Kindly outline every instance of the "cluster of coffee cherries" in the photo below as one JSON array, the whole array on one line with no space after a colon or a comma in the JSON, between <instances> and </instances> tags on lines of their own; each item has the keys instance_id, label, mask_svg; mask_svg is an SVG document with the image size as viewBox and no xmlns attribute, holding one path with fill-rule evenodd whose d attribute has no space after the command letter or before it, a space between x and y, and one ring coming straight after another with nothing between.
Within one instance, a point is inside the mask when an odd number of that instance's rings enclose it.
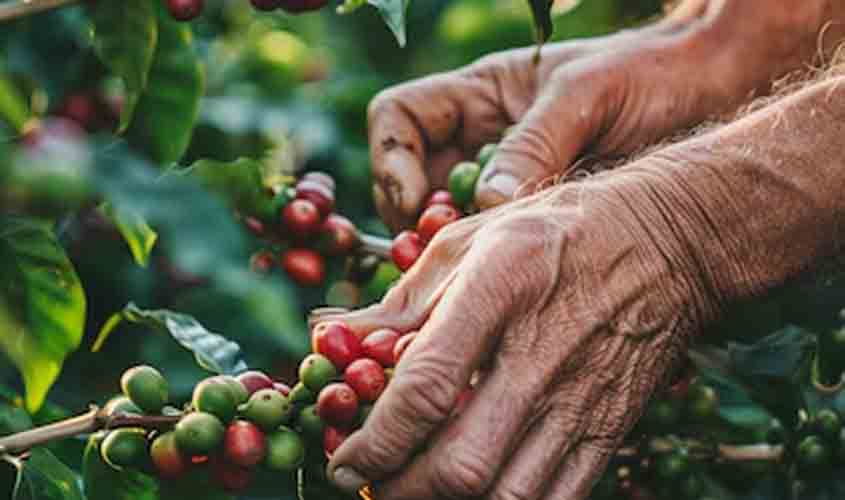
<instances>
[{"instance_id":1,"label":"cluster of coffee cherries","mask_svg":"<svg viewBox=\"0 0 845 500\"><path fill-rule=\"evenodd\" d=\"M324 172L308 172L292 187L283 187L268 195L259 214L244 216L242 220L247 229L257 237L267 242L283 248L282 252L265 248L251 257L251 268L258 273L267 274L279 266L300 286L317 286L325 281L325 256L348 256L354 253L359 244L358 230L349 219L334 212L335 204L335 183L332 177Z\"/></svg>"},{"instance_id":2,"label":"cluster of coffee cherries","mask_svg":"<svg viewBox=\"0 0 845 500\"><path fill-rule=\"evenodd\" d=\"M191 400L181 411L169 405L168 381L155 368L143 365L130 368L121 377L122 395L111 400L104 409L107 415L116 418L171 415L154 430L141 427L121 427L107 431L99 447L103 460L117 470L132 469L148 472L166 481L179 480L198 467L209 467L211 480L222 489L234 493L247 491L259 469L272 472L292 472L302 466L307 454L316 452L328 458L352 432L365 421L374 403L385 390L397 361L415 336L386 329L375 331L362 340L344 323L335 321L318 324L312 332L313 353L306 357L299 366L299 380L292 388L258 371L248 371L235 376L216 375L203 380L195 386Z\"/></svg>"},{"instance_id":3,"label":"cluster of coffee cherries","mask_svg":"<svg viewBox=\"0 0 845 500\"><path fill-rule=\"evenodd\" d=\"M473 202L476 186L483 167L492 159L498 144L490 143L481 148L475 161L460 162L453 167L448 178L448 190L437 190L431 194L418 220L416 229L403 231L394 239L391 249L392 260L401 271L408 271L419 258L426 246L443 227L459 219L465 214L470 214L476 211Z\"/></svg>"},{"instance_id":4,"label":"cluster of coffee cherries","mask_svg":"<svg viewBox=\"0 0 845 500\"><path fill-rule=\"evenodd\" d=\"M269 11L282 10L291 14L296 14L314 11L321 9L328 4L328 0L250 0L251 5L257 10L262 11ZM167 0L166 4L169 12L174 19L180 21L189 21L194 19L201 14L205 6L205 0Z\"/></svg>"}]
</instances>

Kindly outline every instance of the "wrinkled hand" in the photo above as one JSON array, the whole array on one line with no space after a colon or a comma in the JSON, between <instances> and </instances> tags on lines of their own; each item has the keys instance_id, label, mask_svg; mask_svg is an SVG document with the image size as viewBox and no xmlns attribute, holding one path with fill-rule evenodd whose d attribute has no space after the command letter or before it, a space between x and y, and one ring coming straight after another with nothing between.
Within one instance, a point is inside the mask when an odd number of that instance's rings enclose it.
<instances>
[{"instance_id":1,"label":"wrinkled hand","mask_svg":"<svg viewBox=\"0 0 845 500\"><path fill-rule=\"evenodd\" d=\"M339 484L354 491L366 480L375 480L378 500L426 500L439 498L542 499L583 499L655 389L679 357L710 306L698 276L675 264L689 260L669 225L655 219L644 225L643 212L630 209L627 195L604 187L604 181L591 180L563 186L450 225L440 231L416 264L378 305L353 313L322 317L343 320L362 335L385 326L402 331L421 330L416 340L404 354L391 383L363 427L337 451L330 463L330 475ZM452 415L457 400L478 370L484 373L469 404L457 415Z\"/></svg>"},{"instance_id":2,"label":"wrinkled hand","mask_svg":"<svg viewBox=\"0 0 845 500\"><path fill-rule=\"evenodd\" d=\"M532 65L533 47L488 56L465 68L401 85L383 92L372 102L369 113L371 154L375 178L374 195L380 215L395 230L411 225L430 191L444 187L449 170L456 162L473 157L483 144L498 140L505 128L518 122L518 128L504 139L494 160L486 167L477 186L476 205L483 209L534 191L535 184L550 177L567 173L582 155L619 156L635 151L680 129L688 127L721 112L733 110L755 92L766 92L772 78L808 63L817 50L818 32L826 18L817 14L827 0L771 2L767 0L720 1L690 0L671 18L652 26L605 37L546 46L540 66ZM753 17L753 27L746 20Z\"/></svg>"}]
</instances>

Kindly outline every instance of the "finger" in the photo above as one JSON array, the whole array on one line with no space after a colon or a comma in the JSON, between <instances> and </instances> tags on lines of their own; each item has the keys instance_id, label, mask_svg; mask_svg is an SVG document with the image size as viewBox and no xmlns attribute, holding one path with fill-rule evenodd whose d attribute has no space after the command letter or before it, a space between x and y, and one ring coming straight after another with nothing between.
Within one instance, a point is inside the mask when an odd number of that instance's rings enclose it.
<instances>
[{"instance_id":1,"label":"finger","mask_svg":"<svg viewBox=\"0 0 845 500\"><path fill-rule=\"evenodd\" d=\"M569 65L564 73L557 73L514 130L501 141L494 156L483 171L476 188L476 204L483 210L533 192L537 185L550 177L566 173L583 150L599 133L609 104L606 102L610 77Z\"/></svg>"},{"instance_id":2,"label":"finger","mask_svg":"<svg viewBox=\"0 0 845 500\"><path fill-rule=\"evenodd\" d=\"M593 487L603 473L613 455L614 449L594 441L588 441L581 444L566 457L557 477L543 498L545 500L584 500L588 497Z\"/></svg>"},{"instance_id":3,"label":"finger","mask_svg":"<svg viewBox=\"0 0 845 500\"><path fill-rule=\"evenodd\" d=\"M380 480L402 467L414 452L450 415L463 389L467 386L495 339L491 333L498 331L500 321L504 316L491 311L506 312L508 308L489 297L481 297L482 293L470 284L469 280L459 277L438 302L422 329L411 350L405 354L393 381L387 388L362 428L351 436L334 454L329 465L329 477L343 489L354 491L368 481ZM491 307L479 307L480 303Z\"/></svg>"},{"instance_id":4,"label":"finger","mask_svg":"<svg viewBox=\"0 0 845 500\"><path fill-rule=\"evenodd\" d=\"M548 482L554 475L564 453L577 434L578 420L564 418L557 412L544 412L543 398L534 391L526 392L526 384L514 382L516 373L525 373L529 366L513 367L519 371L496 369L476 391L468 407L437 436L432 446L419 456L398 476L379 486L379 500L404 500L438 498L457 498L534 499L539 498Z\"/></svg>"},{"instance_id":5,"label":"finger","mask_svg":"<svg viewBox=\"0 0 845 500\"><path fill-rule=\"evenodd\" d=\"M403 216L390 202L379 184L373 184L373 196L377 211L380 217L391 230L395 234L406 228L413 226L414 218Z\"/></svg>"}]
</instances>

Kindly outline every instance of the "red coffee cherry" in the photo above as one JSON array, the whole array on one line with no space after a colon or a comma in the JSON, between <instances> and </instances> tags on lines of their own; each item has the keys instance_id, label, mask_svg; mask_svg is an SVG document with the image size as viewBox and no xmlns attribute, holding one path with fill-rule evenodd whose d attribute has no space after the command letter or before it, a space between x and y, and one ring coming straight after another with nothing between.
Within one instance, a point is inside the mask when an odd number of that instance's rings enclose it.
<instances>
[{"instance_id":1,"label":"red coffee cherry","mask_svg":"<svg viewBox=\"0 0 845 500\"><path fill-rule=\"evenodd\" d=\"M178 21L189 21L199 16L204 8L204 0L167 0L166 4L169 12L174 19Z\"/></svg>"},{"instance_id":2,"label":"red coffee cherry","mask_svg":"<svg viewBox=\"0 0 845 500\"><path fill-rule=\"evenodd\" d=\"M352 252L359 243L358 234L357 230L354 224L347 218L337 214L330 214L323 223L320 229L320 247L325 253L335 256L348 254Z\"/></svg>"},{"instance_id":3,"label":"red coffee cherry","mask_svg":"<svg viewBox=\"0 0 845 500\"><path fill-rule=\"evenodd\" d=\"M274 254L266 250L265 250L254 253L250 260L250 270L259 274L266 275L271 273L276 264L276 260Z\"/></svg>"},{"instance_id":4,"label":"red coffee cherry","mask_svg":"<svg viewBox=\"0 0 845 500\"><path fill-rule=\"evenodd\" d=\"M336 321L319 323L312 332L312 347L313 351L327 357L338 370L342 371L354 361L364 356L361 342L355 333L344 323Z\"/></svg>"},{"instance_id":5,"label":"red coffee cherry","mask_svg":"<svg viewBox=\"0 0 845 500\"><path fill-rule=\"evenodd\" d=\"M395 345L393 353L394 359L394 363L397 365L401 357L410 344L413 342L418 334L418 332L412 332L400 338Z\"/></svg>"},{"instance_id":6,"label":"red coffee cherry","mask_svg":"<svg viewBox=\"0 0 845 500\"><path fill-rule=\"evenodd\" d=\"M426 208L436 205L446 205L454 207L455 206L454 201L451 194L448 190L437 190L430 196L426 204Z\"/></svg>"},{"instance_id":7,"label":"red coffee cherry","mask_svg":"<svg viewBox=\"0 0 845 500\"><path fill-rule=\"evenodd\" d=\"M225 459L234 464L244 467L251 467L256 465L264 459L266 454L266 439L265 435L258 426L250 422L242 420L238 420L229 425L225 433L223 445Z\"/></svg>"},{"instance_id":8,"label":"red coffee cherry","mask_svg":"<svg viewBox=\"0 0 845 500\"><path fill-rule=\"evenodd\" d=\"M96 102L89 93L76 93L66 96L56 114L74 121L89 132L97 129L97 124L99 116Z\"/></svg>"},{"instance_id":9,"label":"red coffee cherry","mask_svg":"<svg viewBox=\"0 0 845 500\"><path fill-rule=\"evenodd\" d=\"M325 265L323 257L312 249L295 248L284 253L281 260L281 264L283 268L291 278L301 286L317 286L323 283L325 276Z\"/></svg>"},{"instance_id":10,"label":"red coffee cherry","mask_svg":"<svg viewBox=\"0 0 845 500\"><path fill-rule=\"evenodd\" d=\"M450 205L438 204L430 207L425 210L419 220L417 226L417 232L422 240L427 243L431 241L437 232L450 223L454 222L460 218L460 214L457 209Z\"/></svg>"},{"instance_id":11,"label":"red coffee cherry","mask_svg":"<svg viewBox=\"0 0 845 500\"><path fill-rule=\"evenodd\" d=\"M362 358L351 363L346 369L344 373L344 380L355 392L361 401L366 402L375 402L384 390L387 383L383 367L375 360L366 358Z\"/></svg>"},{"instance_id":12,"label":"red coffee cherry","mask_svg":"<svg viewBox=\"0 0 845 500\"><path fill-rule=\"evenodd\" d=\"M287 13L298 14L318 10L329 4L329 0L282 0L281 8L284 9Z\"/></svg>"},{"instance_id":13,"label":"red coffee cherry","mask_svg":"<svg viewBox=\"0 0 845 500\"><path fill-rule=\"evenodd\" d=\"M316 405L316 413L322 420L330 425L341 426L347 426L356 420L358 411L359 401L357 394L347 383L332 383L323 388L318 397Z\"/></svg>"},{"instance_id":14,"label":"red coffee cherry","mask_svg":"<svg viewBox=\"0 0 845 500\"><path fill-rule=\"evenodd\" d=\"M424 249L424 243L417 232L406 230L399 234L393 241L391 249L391 257L398 268L403 271L410 269L420 256Z\"/></svg>"},{"instance_id":15,"label":"red coffee cherry","mask_svg":"<svg viewBox=\"0 0 845 500\"><path fill-rule=\"evenodd\" d=\"M161 435L154 440L150 448L151 459L159 477L163 479L174 480L181 478L186 474L189 468L189 461L179 450L175 440L175 433L171 431Z\"/></svg>"},{"instance_id":16,"label":"red coffee cherry","mask_svg":"<svg viewBox=\"0 0 845 500\"><path fill-rule=\"evenodd\" d=\"M291 391L291 387L286 384L281 382L274 382L273 385L273 389L274 389L281 394L286 397L288 397Z\"/></svg>"},{"instance_id":17,"label":"red coffee cherry","mask_svg":"<svg viewBox=\"0 0 845 500\"><path fill-rule=\"evenodd\" d=\"M335 200L333 191L321 183L315 181L303 180L296 185L296 195L297 199L307 200L314 204L322 217L326 217L334 210Z\"/></svg>"},{"instance_id":18,"label":"red coffee cherry","mask_svg":"<svg viewBox=\"0 0 845 500\"><path fill-rule=\"evenodd\" d=\"M401 336L397 331L386 328L377 330L368 335L361 343L364 354L364 356L375 360L380 363L383 367L389 367L394 366L394 348Z\"/></svg>"},{"instance_id":19,"label":"red coffee cherry","mask_svg":"<svg viewBox=\"0 0 845 500\"><path fill-rule=\"evenodd\" d=\"M313 171L305 174L302 179L304 181L313 181L323 185L333 192L336 190L336 184L332 176L324 172L318 171ZM278 3L284 3L283 1Z\"/></svg>"},{"instance_id":20,"label":"red coffee cherry","mask_svg":"<svg viewBox=\"0 0 845 500\"><path fill-rule=\"evenodd\" d=\"M235 494L245 491L252 483L254 476L254 469L246 467L239 466L235 464L229 463L220 457L216 457L210 458L211 480L225 491Z\"/></svg>"},{"instance_id":21,"label":"red coffee cherry","mask_svg":"<svg viewBox=\"0 0 845 500\"><path fill-rule=\"evenodd\" d=\"M321 225L322 217L317 207L311 201L303 199L296 199L286 205L282 211L282 217L285 227L294 237L302 239L307 238L317 233Z\"/></svg>"},{"instance_id":22,"label":"red coffee cherry","mask_svg":"<svg viewBox=\"0 0 845 500\"><path fill-rule=\"evenodd\" d=\"M261 389L273 388L274 383L270 377L264 373L259 371L252 370L240 374L236 378L246 389L249 396Z\"/></svg>"},{"instance_id":23,"label":"red coffee cherry","mask_svg":"<svg viewBox=\"0 0 845 500\"><path fill-rule=\"evenodd\" d=\"M349 431L344 429L332 426L326 426L323 432L323 439L324 451L327 457L331 457L331 456L349 436Z\"/></svg>"}]
</instances>

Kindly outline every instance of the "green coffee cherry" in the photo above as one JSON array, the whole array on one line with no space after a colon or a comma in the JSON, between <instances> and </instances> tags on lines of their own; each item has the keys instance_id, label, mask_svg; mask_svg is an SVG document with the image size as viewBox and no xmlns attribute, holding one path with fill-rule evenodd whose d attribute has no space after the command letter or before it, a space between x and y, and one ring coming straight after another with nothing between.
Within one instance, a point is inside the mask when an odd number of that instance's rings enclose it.
<instances>
[{"instance_id":1,"label":"green coffee cherry","mask_svg":"<svg viewBox=\"0 0 845 500\"><path fill-rule=\"evenodd\" d=\"M121 395L113 398L104 405L103 410L105 414L111 416L121 414L141 415L143 413L141 409L136 406L127 396Z\"/></svg>"},{"instance_id":2,"label":"green coffee cherry","mask_svg":"<svg viewBox=\"0 0 845 500\"><path fill-rule=\"evenodd\" d=\"M128 467L138 467L145 463L148 457L146 436L144 430L139 428L123 428L108 432L100 447L101 454L104 461L114 468L118 470Z\"/></svg>"},{"instance_id":3,"label":"green coffee cherry","mask_svg":"<svg viewBox=\"0 0 845 500\"><path fill-rule=\"evenodd\" d=\"M719 408L719 400L718 395L713 387L702 384L696 384L690 390L687 402L687 411L690 417L700 422L710 420L718 416Z\"/></svg>"},{"instance_id":4,"label":"green coffee cherry","mask_svg":"<svg viewBox=\"0 0 845 500\"><path fill-rule=\"evenodd\" d=\"M322 440L325 426L321 418L316 413L316 405L309 405L301 410L297 419L298 425L303 434L310 439L318 440Z\"/></svg>"},{"instance_id":5,"label":"green coffee cherry","mask_svg":"<svg viewBox=\"0 0 845 500\"><path fill-rule=\"evenodd\" d=\"M801 440L796 450L796 459L800 471L804 473L817 473L831 464L831 451L820 436L810 435Z\"/></svg>"},{"instance_id":6,"label":"green coffee cherry","mask_svg":"<svg viewBox=\"0 0 845 500\"><path fill-rule=\"evenodd\" d=\"M326 357L320 354L315 353L308 356L303 360L299 367L299 378L309 391L316 394L324 387L333 381L338 375L337 369L331 361Z\"/></svg>"},{"instance_id":7,"label":"green coffee cherry","mask_svg":"<svg viewBox=\"0 0 845 500\"><path fill-rule=\"evenodd\" d=\"M121 387L124 394L140 409L148 413L159 413L168 401L168 383L158 370L150 366L137 366L125 371L121 379Z\"/></svg>"},{"instance_id":8,"label":"green coffee cherry","mask_svg":"<svg viewBox=\"0 0 845 500\"><path fill-rule=\"evenodd\" d=\"M456 165L449 174L448 181L448 188L456 205L460 207L464 207L473 201L475 194L475 188L481 172L481 167L478 163L472 162L461 162Z\"/></svg>"},{"instance_id":9,"label":"green coffee cherry","mask_svg":"<svg viewBox=\"0 0 845 500\"><path fill-rule=\"evenodd\" d=\"M292 388L288 397L291 403L296 404L310 404L316 402L316 395L305 386L301 380Z\"/></svg>"},{"instance_id":10,"label":"green coffee cherry","mask_svg":"<svg viewBox=\"0 0 845 500\"><path fill-rule=\"evenodd\" d=\"M478 153L476 160L479 165L483 168L488 164L495 154L497 150L498 146L496 143L490 143L483 146Z\"/></svg>"},{"instance_id":11,"label":"green coffee cherry","mask_svg":"<svg viewBox=\"0 0 845 500\"><path fill-rule=\"evenodd\" d=\"M176 443L180 450L189 455L206 455L215 449L223 440L225 429L223 423L215 416L209 413L201 412L192 412L182 418L176 425L174 429Z\"/></svg>"},{"instance_id":12,"label":"green coffee cherry","mask_svg":"<svg viewBox=\"0 0 845 500\"><path fill-rule=\"evenodd\" d=\"M648 427L657 430L663 430L669 427L676 425L681 419L683 411L682 402L677 400L660 399L652 402L649 406L644 417L644 421Z\"/></svg>"},{"instance_id":13,"label":"green coffee cherry","mask_svg":"<svg viewBox=\"0 0 845 500\"><path fill-rule=\"evenodd\" d=\"M218 376L213 378L228 387L237 406L244 403L249 399L249 393L244 385L233 376L223 375Z\"/></svg>"},{"instance_id":14,"label":"green coffee cherry","mask_svg":"<svg viewBox=\"0 0 845 500\"><path fill-rule=\"evenodd\" d=\"M829 409L822 409L815 416L815 425L820 435L825 438L831 440L836 440L838 437L842 428L842 421L839 415L835 410Z\"/></svg>"},{"instance_id":15,"label":"green coffee cherry","mask_svg":"<svg viewBox=\"0 0 845 500\"><path fill-rule=\"evenodd\" d=\"M305 458L305 445L301 437L289 428L283 427L277 431L272 433L267 436L267 455L265 459L265 464L269 469L277 471L294 471L302 464Z\"/></svg>"},{"instance_id":16,"label":"green coffee cherry","mask_svg":"<svg viewBox=\"0 0 845 500\"><path fill-rule=\"evenodd\" d=\"M232 390L229 385L213 378L204 380L197 385L194 390L192 400L193 408L198 411L212 414L224 422L230 421L235 415L237 407Z\"/></svg>"},{"instance_id":17,"label":"green coffee cherry","mask_svg":"<svg viewBox=\"0 0 845 500\"><path fill-rule=\"evenodd\" d=\"M277 428L289 418L292 411L293 406L288 399L275 389L261 389L253 394L245 405L242 406L241 411L242 416L248 420L253 422L264 430L269 431Z\"/></svg>"},{"instance_id":18,"label":"green coffee cherry","mask_svg":"<svg viewBox=\"0 0 845 500\"><path fill-rule=\"evenodd\" d=\"M689 459L685 451L678 450L658 457L655 461L655 468L657 476L665 480L677 480L687 475L690 470L690 464Z\"/></svg>"}]
</instances>

